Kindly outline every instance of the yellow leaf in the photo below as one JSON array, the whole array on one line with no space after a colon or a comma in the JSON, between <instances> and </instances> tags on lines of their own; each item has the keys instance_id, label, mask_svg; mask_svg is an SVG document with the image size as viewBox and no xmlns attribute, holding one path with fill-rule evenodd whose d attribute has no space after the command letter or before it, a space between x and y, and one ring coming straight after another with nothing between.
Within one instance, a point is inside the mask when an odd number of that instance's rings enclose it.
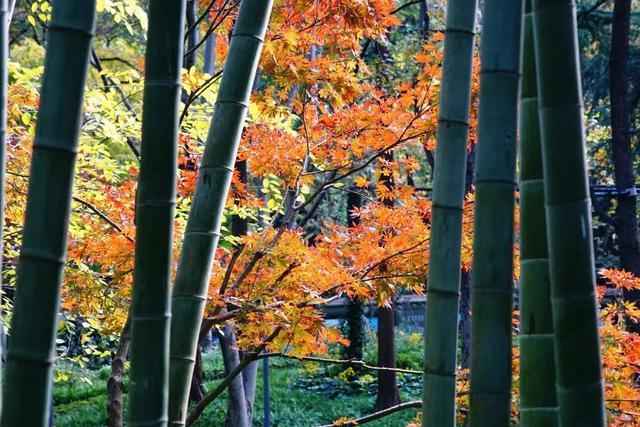
<instances>
[{"instance_id":1,"label":"yellow leaf","mask_svg":"<svg viewBox=\"0 0 640 427\"><path fill-rule=\"evenodd\" d=\"M367 187L369 183L368 179L364 176L359 176L355 178L354 181L355 186L359 188L363 188Z\"/></svg>"}]
</instances>

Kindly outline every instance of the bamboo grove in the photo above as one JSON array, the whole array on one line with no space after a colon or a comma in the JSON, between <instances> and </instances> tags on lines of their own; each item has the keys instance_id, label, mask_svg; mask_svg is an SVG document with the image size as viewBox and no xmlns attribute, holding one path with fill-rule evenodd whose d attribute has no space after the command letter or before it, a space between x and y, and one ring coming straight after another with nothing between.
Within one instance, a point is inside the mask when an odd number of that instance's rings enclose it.
<instances>
[{"instance_id":1,"label":"bamboo grove","mask_svg":"<svg viewBox=\"0 0 640 427\"><path fill-rule=\"evenodd\" d=\"M285 0L212 1L148 0L143 72L140 76L141 114L128 104L117 79L103 71L92 38L108 1L58 0L53 3L44 43L46 51L28 174L6 175L0 160L0 200L4 200L4 181L28 177L26 202L5 359L0 426L43 427L49 425L61 303L65 296L67 253L89 253L92 249L70 237L74 202L93 212L120 239L111 252L121 257L113 282L130 275L130 305L123 310L130 336L130 353L127 360L128 333L121 334L118 352L123 367L129 361L125 426L194 426L207 408L228 390L228 426L252 426L258 360L277 358L333 363L389 376L405 375L422 378L422 399L393 405L359 420L337 419L334 426L358 425L409 408L422 408L416 423L431 427L510 426L516 419L522 427L607 425L601 331L609 312L600 307L597 293L576 4L568 0L447 0L443 31L432 31L423 19L418 74L410 84L395 85L387 63L396 60L381 41L406 5L384 0L371 1L367 12L339 0L296 6L287 16ZM362 358L331 359L319 356L333 345L350 346L336 329L325 327L320 308L344 296L362 314L366 300L387 310L394 305L400 290L425 297L423 367L420 371L369 364ZM126 204L110 183L93 203L77 195L74 180L94 179L82 152L81 128L92 121L85 96L91 68L96 70L104 95L122 97L114 104L135 116L132 134L124 138L140 172L131 173ZM13 148L6 135L12 107L8 101L10 0L0 0L0 157ZM226 341L223 379L194 399L195 382L202 367L200 347L212 329ZM314 216L330 191L347 192L346 224L327 225ZM459 333L464 277L469 275L471 324L469 369L462 367ZM344 33L304 38L306 13L325 11L326 26L344 27ZM183 68L201 45L224 58L221 71L215 72L216 59L209 56L206 74ZM411 173L430 160L433 188L420 197ZM210 22L214 39L198 40L193 31ZM297 62L281 60L297 43L305 45ZM365 83L344 76L354 72L380 73ZM636 283L632 277L608 271L611 283ZM185 135L185 125L202 141L203 153L195 155L195 137ZM293 15L300 26L276 32ZM298 232L308 222L317 227L310 237ZM371 209L363 199L370 189L377 206ZM198 97L206 92L212 108L206 111ZM394 273L400 259L412 274ZM197 128L192 118L204 115L208 125ZM406 141L419 141L418 149L403 149ZM114 381L114 393L123 393L122 381ZM344 52L356 57L351 61L337 61ZM200 19L192 12L207 3ZM319 77L308 70L333 70ZM329 218L337 204L326 203ZM272 98L257 99L259 90ZM371 26L358 27L356 17ZM226 30L227 40L214 34Z\"/></svg>"}]
</instances>

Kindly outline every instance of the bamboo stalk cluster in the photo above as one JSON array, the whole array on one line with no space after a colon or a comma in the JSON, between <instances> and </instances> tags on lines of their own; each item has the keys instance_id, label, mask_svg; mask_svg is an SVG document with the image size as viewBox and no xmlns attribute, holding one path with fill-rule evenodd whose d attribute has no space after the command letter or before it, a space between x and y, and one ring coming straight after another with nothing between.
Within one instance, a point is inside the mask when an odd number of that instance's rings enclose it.
<instances>
[{"instance_id":1,"label":"bamboo stalk cluster","mask_svg":"<svg viewBox=\"0 0 640 427\"><path fill-rule=\"evenodd\" d=\"M498 0L486 0L484 6L481 51L481 68L473 264L470 426L509 426L511 417L514 203L518 123L520 140L520 251L521 265L520 296L520 388L521 394L520 423L524 426L605 426L605 417L596 305L590 205L586 174L575 4L570 0ZM460 228L452 224L441 226L440 190L460 201L460 162L464 153L449 157L459 142L443 137L443 125L451 114L466 114L467 104L458 104L455 112L441 107L434 187L434 204L426 312L423 426L455 426L455 393L451 392L456 366L455 341L459 272L440 256L457 257L460 251ZM449 92L444 74L440 106L463 98ZM469 66L465 61L459 64L457 85L466 87L469 77L459 74ZM447 67L447 48L442 72L454 75ZM451 19L456 2L450 0L448 12Z\"/></svg>"},{"instance_id":2,"label":"bamboo stalk cluster","mask_svg":"<svg viewBox=\"0 0 640 427\"><path fill-rule=\"evenodd\" d=\"M567 0L485 0L480 54L482 59L479 119L472 299L473 313L470 416L471 426L509 426L511 410L514 210L518 115L520 119L521 297L521 424L527 426L604 426L605 421L596 308L590 206L586 175L575 5ZM213 259L243 125L272 6L272 0L243 0L240 5L195 191L172 296L170 286L180 85L185 6L183 0L150 0L140 171L137 205L137 231L132 310L132 357L129 425L185 426L190 383ZM47 424L60 286L62 281L73 178L91 39L95 24L95 0L61 0L54 3L31 169L25 225L18 274L0 426L39 426ZM477 0L452 0L448 2L431 230L431 256L427 290L423 406L423 426L455 426L457 319L460 279L460 254L474 40ZM0 138L4 139L6 118L7 0L0 1L0 120ZM222 392L224 384L207 396L212 400Z\"/></svg>"}]
</instances>

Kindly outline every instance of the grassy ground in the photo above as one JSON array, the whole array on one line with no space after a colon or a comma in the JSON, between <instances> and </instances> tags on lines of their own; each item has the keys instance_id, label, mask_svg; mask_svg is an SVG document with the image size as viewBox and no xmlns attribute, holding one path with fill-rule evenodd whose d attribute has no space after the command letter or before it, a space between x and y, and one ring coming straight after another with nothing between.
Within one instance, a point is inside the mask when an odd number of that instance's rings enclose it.
<instances>
[{"instance_id":1,"label":"grassy ground","mask_svg":"<svg viewBox=\"0 0 640 427\"><path fill-rule=\"evenodd\" d=\"M329 423L341 417L355 418L371 413L375 397L375 375L362 374L356 377L349 375L353 372L340 366L331 366L278 359L270 359L270 390L271 426L290 427L311 427ZM106 380L110 370L106 367L97 371L76 371L70 376L73 380L57 383L54 389L56 427L81 427L104 426L106 417ZM399 340L398 363L400 367L416 369L421 366L421 343L411 336L401 336ZM208 408L195 426L223 426L226 407L226 396L222 395ZM207 380L206 389L211 390L223 375L219 351L215 349L204 355L204 366ZM374 427L387 427L404 426L416 416L418 409L410 409L367 425ZM420 378L401 376L399 382L403 402L420 398ZM254 426L263 426L262 361L260 363L254 420ZM374 363L375 348L368 350L367 361Z\"/></svg>"}]
</instances>

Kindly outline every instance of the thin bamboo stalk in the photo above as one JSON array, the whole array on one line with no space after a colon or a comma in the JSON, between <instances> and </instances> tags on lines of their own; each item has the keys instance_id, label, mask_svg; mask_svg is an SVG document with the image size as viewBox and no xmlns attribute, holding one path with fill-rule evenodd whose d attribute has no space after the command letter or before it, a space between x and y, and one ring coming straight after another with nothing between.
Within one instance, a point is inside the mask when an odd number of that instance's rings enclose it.
<instances>
[{"instance_id":1,"label":"thin bamboo stalk","mask_svg":"<svg viewBox=\"0 0 640 427\"><path fill-rule=\"evenodd\" d=\"M151 0L149 4L149 27L147 39L142 125L141 154L136 220L137 230L131 321L131 360L129 408L129 426L166 426L168 417L170 298L170 289L177 160L178 116L180 96L185 5L183 0Z\"/></svg>"},{"instance_id":2,"label":"thin bamboo stalk","mask_svg":"<svg viewBox=\"0 0 640 427\"><path fill-rule=\"evenodd\" d=\"M546 223L544 205L544 186L535 64L535 60L531 8L531 0L525 1L524 39L522 57L522 72L520 114L520 323L520 424L524 427L550 427L558 425L558 415L555 385L554 336L550 292L549 267L546 233Z\"/></svg>"},{"instance_id":3,"label":"thin bamboo stalk","mask_svg":"<svg viewBox=\"0 0 640 427\"><path fill-rule=\"evenodd\" d=\"M429 269L425 322L425 353L423 403L423 426L455 426L457 332L460 285L460 270L463 204L464 200L471 85L471 79L477 0L449 0L447 7L447 17L438 126L432 211Z\"/></svg>"},{"instance_id":4,"label":"thin bamboo stalk","mask_svg":"<svg viewBox=\"0 0 640 427\"><path fill-rule=\"evenodd\" d=\"M56 1L53 7L53 16L49 29L44 75L33 151L23 238L17 275L16 290L6 370L6 385L3 396L3 411L0 424L4 427L30 427L45 426L48 422L53 360L55 356L55 342L60 289L64 268L74 169L82 111L83 94L89 60L90 46L95 24L95 0Z\"/></svg>"},{"instance_id":5,"label":"thin bamboo stalk","mask_svg":"<svg viewBox=\"0 0 640 427\"><path fill-rule=\"evenodd\" d=\"M595 289L595 277L590 200L586 170L583 114L575 4L572 0L533 0L533 20L541 129L551 288L557 383L556 387L561 426L605 426L605 416Z\"/></svg>"},{"instance_id":6,"label":"thin bamboo stalk","mask_svg":"<svg viewBox=\"0 0 640 427\"><path fill-rule=\"evenodd\" d=\"M173 426L185 426L190 382L194 364L200 324L202 320L214 253L217 246L224 208L252 87L254 82L259 58L272 7L273 0L242 0L231 41L209 134L200 168L195 192L186 230L172 298L173 315L171 328L170 367L169 423Z\"/></svg>"},{"instance_id":7,"label":"thin bamboo stalk","mask_svg":"<svg viewBox=\"0 0 640 427\"><path fill-rule=\"evenodd\" d=\"M477 171L473 264L470 423L471 427L488 426L495 427L508 426L510 421L511 389L513 270L513 238L517 118L519 96L521 31L523 16L523 0L486 0L481 42L481 65Z\"/></svg>"}]
</instances>

